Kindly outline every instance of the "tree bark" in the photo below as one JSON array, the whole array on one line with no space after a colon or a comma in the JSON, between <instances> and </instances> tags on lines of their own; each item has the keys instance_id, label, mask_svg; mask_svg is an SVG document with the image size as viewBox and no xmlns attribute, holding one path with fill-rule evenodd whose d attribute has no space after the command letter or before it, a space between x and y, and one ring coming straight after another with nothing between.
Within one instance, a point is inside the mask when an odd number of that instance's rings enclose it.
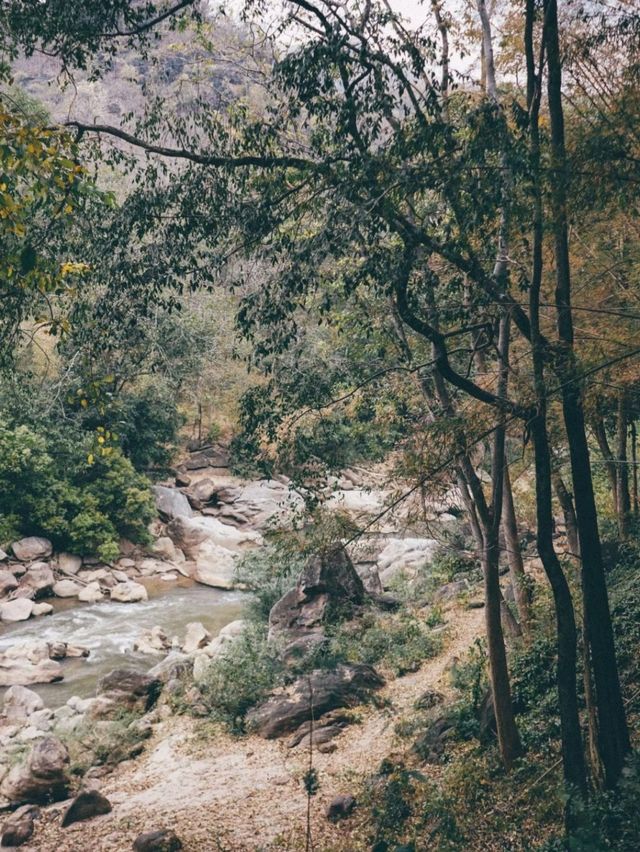
<instances>
[{"instance_id":1,"label":"tree bark","mask_svg":"<svg viewBox=\"0 0 640 852\"><path fill-rule=\"evenodd\" d=\"M618 499L617 476L617 469L614 458L608 439L603 419L601 415L597 415L593 421L594 431L603 460L609 481L614 507L617 515L618 508L617 499Z\"/></svg>"},{"instance_id":2,"label":"tree bark","mask_svg":"<svg viewBox=\"0 0 640 852\"><path fill-rule=\"evenodd\" d=\"M502 527L510 573L519 621L523 634L526 638L531 632L531 593L527 583L518 535L516 514L514 505L512 487L507 463L505 461L504 472L502 515Z\"/></svg>"},{"instance_id":3,"label":"tree bark","mask_svg":"<svg viewBox=\"0 0 640 852\"><path fill-rule=\"evenodd\" d=\"M575 510L572 496L568 490L560 473L556 471L552 475L553 485L564 516L567 542L569 553L573 560L579 562L580 558L580 548Z\"/></svg>"},{"instance_id":4,"label":"tree bark","mask_svg":"<svg viewBox=\"0 0 640 852\"><path fill-rule=\"evenodd\" d=\"M532 261L529 294L530 331L536 410L529 423L533 440L536 478L537 549L553 592L557 631L557 683L561 729L561 740L563 772L567 786L578 790L583 796L587 792L587 782L578 709L576 682L577 637L574 608L569 587L553 545L553 516L551 474L551 458L547 430L547 392L544 372L545 358L541 343L540 324L540 297L543 269L543 211L540 160L539 118L544 44L543 40L537 73L534 49L534 29L536 14L536 0L526 0L524 37L527 72L527 105L529 114L530 158L532 176ZM568 827L570 823L571 808L566 808L565 813Z\"/></svg>"},{"instance_id":5,"label":"tree bark","mask_svg":"<svg viewBox=\"0 0 640 852\"><path fill-rule=\"evenodd\" d=\"M561 347L557 368L562 380L562 408L569 446L582 564L582 583L588 633L591 646L598 710L599 742L607 787L615 787L619 781L630 744L618 673L610 611L604 570L579 377L573 346L573 327L571 303L571 276L568 235L567 192L567 172L562 94L562 71L558 25L557 0L545 0L545 37L548 73L547 87L551 130L551 157L554 174L551 195L556 275L556 307L558 331Z\"/></svg>"},{"instance_id":6,"label":"tree bark","mask_svg":"<svg viewBox=\"0 0 640 852\"><path fill-rule=\"evenodd\" d=\"M637 457L637 433L635 420L632 419L631 424L631 448L632 470L632 507L634 520L638 518L639 509L638 480Z\"/></svg>"},{"instance_id":7,"label":"tree bark","mask_svg":"<svg viewBox=\"0 0 640 852\"><path fill-rule=\"evenodd\" d=\"M627 448L628 444L628 430L629 416L628 395L623 389L618 396L617 421L617 507L618 525L620 537L624 540L628 539L631 513L631 505L629 489L629 478Z\"/></svg>"}]
</instances>

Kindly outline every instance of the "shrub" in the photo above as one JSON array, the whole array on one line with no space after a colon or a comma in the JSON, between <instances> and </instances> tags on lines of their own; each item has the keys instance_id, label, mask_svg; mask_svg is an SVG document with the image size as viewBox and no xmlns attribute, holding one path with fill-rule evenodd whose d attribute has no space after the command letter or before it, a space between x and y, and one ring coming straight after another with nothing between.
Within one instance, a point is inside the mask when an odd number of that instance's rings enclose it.
<instances>
[{"instance_id":1,"label":"shrub","mask_svg":"<svg viewBox=\"0 0 640 852\"><path fill-rule=\"evenodd\" d=\"M249 605L249 616L259 622L266 622L272 607L295 583L304 563L303 556L290 553L276 543L246 553L237 563L235 580L253 592L252 599Z\"/></svg>"},{"instance_id":2,"label":"shrub","mask_svg":"<svg viewBox=\"0 0 640 852\"><path fill-rule=\"evenodd\" d=\"M423 661L435 655L440 647L440 640L433 636L417 618L411 614L403 613L393 616L382 616L373 610L356 621L339 624L334 628L326 653L330 662L343 661L383 666L398 676L417 670Z\"/></svg>"},{"instance_id":3,"label":"shrub","mask_svg":"<svg viewBox=\"0 0 640 852\"><path fill-rule=\"evenodd\" d=\"M100 444L94 446L93 438L68 426L66 432L54 429L47 433L33 426L12 426L0 421L0 534L3 545L23 535L42 535L51 539L55 546L82 554L96 554L107 561L118 554L118 538L124 536L140 542L148 541L147 524L156 515L148 480L136 473L132 465L117 448L108 447L102 452Z\"/></svg>"},{"instance_id":4,"label":"shrub","mask_svg":"<svg viewBox=\"0 0 640 852\"><path fill-rule=\"evenodd\" d=\"M204 703L213 718L223 722L235 733L243 733L245 729L245 715L249 709L267 696L272 689L283 681L284 669L278 655L278 648L267 642L266 629L262 626L250 625L222 656L212 662L200 687Z\"/></svg>"}]
</instances>

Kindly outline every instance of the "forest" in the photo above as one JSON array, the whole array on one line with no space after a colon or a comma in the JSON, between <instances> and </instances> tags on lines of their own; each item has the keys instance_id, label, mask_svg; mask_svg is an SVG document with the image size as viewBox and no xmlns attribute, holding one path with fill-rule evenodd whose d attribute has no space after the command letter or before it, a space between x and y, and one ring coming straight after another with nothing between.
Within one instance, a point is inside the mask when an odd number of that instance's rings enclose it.
<instances>
[{"instance_id":1,"label":"forest","mask_svg":"<svg viewBox=\"0 0 640 852\"><path fill-rule=\"evenodd\" d=\"M636 850L640 847L640 509L638 443L640 408L640 10L635 0L93 0L3 0L0 7L0 810L2 846L39 850L290 850L352 852Z\"/></svg>"}]
</instances>

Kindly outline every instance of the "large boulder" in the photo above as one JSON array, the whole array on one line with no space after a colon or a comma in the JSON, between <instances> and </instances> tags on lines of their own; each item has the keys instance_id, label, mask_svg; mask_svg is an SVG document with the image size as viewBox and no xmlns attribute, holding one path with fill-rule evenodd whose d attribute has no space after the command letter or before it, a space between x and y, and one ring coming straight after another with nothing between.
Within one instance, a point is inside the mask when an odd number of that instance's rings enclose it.
<instances>
[{"instance_id":1,"label":"large boulder","mask_svg":"<svg viewBox=\"0 0 640 852\"><path fill-rule=\"evenodd\" d=\"M52 591L55 581L54 575L52 570L48 563L42 562L37 562L30 566L21 579L18 588L14 594L18 597L29 598L33 599L50 595Z\"/></svg>"},{"instance_id":2,"label":"large boulder","mask_svg":"<svg viewBox=\"0 0 640 852\"><path fill-rule=\"evenodd\" d=\"M14 590L18 587L18 582L14 574L7 570L0 570L0 597Z\"/></svg>"},{"instance_id":3,"label":"large boulder","mask_svg":"<svg viewBox=\"0 0 640 852\"><path fill-rule=\"evenodd\" d=\"M118 583L110 590L110 600L125 603L146 601L149 597L146 588L141 584L136 583L132 581Z\"/></svg>"},{"instance_id":4,"label":"large boulder","mask_svg":"<svg viewBox=\"0 0 640 852\"><path fill-rule=\"evenodd\" d=\"M155 705L162 689L162 682L159 678L150 676L132 669L116 669L105 676L99 681L96 692L97 696L103 696L114 702L116 706L132 710L148 711Z\"/></svg>"},{"instance_id":5,"label":"large boulder","mask_svg":"<svg viewBox=\"0 0 640 852\"><path fill-rule=\"evenodd\" d=\"M334 671L319 669L297 679L291 686L280 692L273 695L248 713L246 719L249 728L265 738L270 739L292 731L312 717L317 718L331 710L360 703L374 690L382 686L385 682L371 666L359 664L348 665L344 664L337 667Z\"/></svg>"},{"instance_id":6,"label":"large boulder","mask_svg":"<svg viewBox=\"0 0 640 852\"><path fill-rule=\"evenodd\" d=\"M30 536L17 541L12 544L12 549L15 556L19 561L29 562L46 558L50 556L52 552L52 543L48 539L35 536Z\"/></svg>"},{"instance_id":7,"label":"large boulder","mask_svg":"<svg viewBox=\"0 0 640 852\"><path fill-rule=\"evenodd\" d=\"M70 579L63 579L56 582L53 586L53 592L56 597L67 598L78 597L83 588L80 584Z\"/></svg>"},{"instance_id":8,"label":"large boulder","mask_svg":"<svg viewBox=\"0 0 640 852\"><path fill-rule=\"evenodd\" d=\"M209 478L204 478L192 484L185 493L192 506L200 506L210 502L216 491L216 487L214 482Z\"/></svg>"},{"instance_id":9,"label":"large boulder","mask_svg":"<svg viewBox=\"0 0 640 852\"><path fill-rule=\"evenodd\" d=\"M66 552L60 552L57 557L57 563L60 571L65 574L70 575L76 575L82 566L82 557Z\"/></svg>"},{"instance_id":10,"label":"large boulder","mask_svg":"<svg viewBox=\"0 0 640 852\"><path fill-rule=\"evenodd\" d=\"M17 598L14 600L0 604L0 620L4 622L15 622L27 620L32 615L34 604L32 600L28 598Z\"/></svg>"},{"instance_id":11,"label":"large boulder","mask_svg":"<svg viewBox=\"0 0 640 852\"><path fill-rule=\"evenodd\" d=\"M256 528L263 528L268 522L271 527L287 526L295 515L303 508L304 499L287 484L276 480L259 480L237 487L225 487L217 489L215 496L218 503L222 505L219 512L220 517L234 524L245 523Z\"/></svg>"},{"instance_id":12,"label":"large boulder","mask_svg":"<svg viewBox=\"0 0 640 852\"><path fill-rule=\"evenodd\" d=\"M195 560L201 555L203 543L210 543L231 551L242 551L248 546L263 544L263 538L258 532L247 530L240 530L213 517L204 516L190 518L180 517L175 518L168 524L167 531L174 542L185 554L189 558Z\"/></svg>"},{"instance_id":13,"label":"large boulder","mask_svg":"<svg viewBox=\"0 0 640 852\"><path fill-rule=\"evenodd\" d=\"M44 703L37 693L20 685L12 685L6 692L4 697L2 714L8 721L15 722L23 722L33 713L44 708Z\"/></svg>"},{"instance_id":14,"label":"large boulder","mask_svg":"<svg viewBox=\"0 0 640 852\"><path fill-rule=\"evenodd\" d=\"M97 816L106 814L111 812L112 808L111 804L107 798L97 790L83 790L72 801L63 814L61 822L61 827L66 827L74 823L87 820Z\"/></svg>"},{"instance_id":15,"label":"large boulder","mask_svg":"<svg viewBox=\"0 0 640 852\"><path fill-rule=\"evenodd\" d=\"M27 802L40 804L65 798L68 790L67 770L70 759L66 746L56 737L49 736L41 739L35 744L25 762L13 766L0 785L0 794L13 803Z\"/></svg>"},{"instance_id":16,"label":"large boulder","mask_svg":"<svg viewBox=\"0 0 640 852\"><path fill-rule=\"evenodd\" d=\"M331 603L339 607L347 607L364 603L366 594L363 584L344 548L338 546L327 549L320 554L312 556L308 561L295 587L284 595L273 607L269 616L270 638L282 635L290 639L294 639L307 632L320 630L327 614L327 609Z\"/></svg>"},{"instance_id":17,"label":"large boulder","mask_svg":"<svg viewBox=\"0 0 640 852\"><path fill-rule=\"evenodd\" d=\"M200 552L195 562L186 563L188 576L199 583L220 589L231 589L235 586L236 578L236 554L211 542L205 542L201 545Z\"/></svg>"},{"instance_id":18,"label":"large boulder","mask_svg":"<svg viewBox=\"0 0 640 852\"><path fill-rule=\"evenodd\" d=\"M102 600L104 596L104 594L100 586L99 582L95 581L89 583L79 591L77 597L80 602L92 603L96 603Z\"/></svg>"},{"instance_id":19,"label":"large boulder","mask_svg":"<svg viewBox=\"0 0 640 852\"><path fill-rule=\"evenodd\" d=\"M177 489L159 485L153 487L157 508L160 516L168 520L179 517L190 518L193 513L188 500L184 494Z\"/></svg>"},{"instance_id":20,"label":"large boulder","mask_svg":"<svg viewBox=\"0 0 640 852\"><path fill-rule=\"evenodd\" d=\"M413 579L420 569L431 561L440 547L439 543L435 539L412 538L401 539L391 538L378 557L377 566L380 579L384 588L388 588L398 576L403 574Z\"/></svg>"},{"instance_id":21,"label":"large boulder","mask_svg":"<svg viewBox=\"0 0 640 852\"><path fill-rule=\"evenodd\" d=\"M43 659L33 662L25 658L11 657L6 654L0 654L0 687L56 682L63 679L63 672L59 663L49 659Z\"/></svg>"},{"instance_id":22,"label":"large boulder","mask_svg":"<svg viewBox=\"0 0 640 852\"><path fill-rule=\"evenodd\" d=\"M209 643L212 637L201 622L189 622L186 627L185 639L181 648L185 654L192 654L202 648Z\"/></svg>"}]
</instances>

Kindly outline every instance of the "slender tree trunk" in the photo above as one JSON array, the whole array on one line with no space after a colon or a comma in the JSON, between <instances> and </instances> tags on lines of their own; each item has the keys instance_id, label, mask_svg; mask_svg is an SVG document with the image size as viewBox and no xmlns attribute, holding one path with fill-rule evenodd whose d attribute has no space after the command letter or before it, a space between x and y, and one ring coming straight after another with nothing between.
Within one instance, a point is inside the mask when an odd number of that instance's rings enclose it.
<instances>
[{"instance_id":1,"label":"slender tree trunk","mask_svg":"<svg viewBox=\"0 0 640 852\"><path fill-rule=\"evenodd\" d=\"M638 518L639 509L638 480L637 455L637 433L635 420L632 419L631 424L631 448L632 470L632 507L634 520Z\"/></svg>"},{"instance_id":2,"label":"slender tree trunk","mask_svg":"<svg viewBox=\"0 0 640 852\"><path fill-rule=\"evenodd\" d=\"M556 471L552 474L554 489L564 515L567 542L570 556L576 561L580 561L580 548L575 510L572 496L569 492L560 473Z\"/></svg>"},{"instance_id":3,"label":"slender tree trunk","mask_svg":"<svg viewBox=\"0 0 640 852\"><path fill-rule=\"evenodd\" d=\"M551 193L556 274L556 305L558 330L561 347L558 369L562 379L562 397L563 413L569 446L582 564L582 578L584 602L588 618L587 627L591 648L597 700L600 748L607 787L615 787L619 781L630 744L618 673L608 596L605 579L579 377L573 346L573 333L567 205L565 136L561 86L562 78L557 9L557 0L545 0L545 39L547 55L549 113L550 117L552 166L554 173Z\"/></svg>"},{"instance_id":4,"label":"slender tree trunk","mask_svg":"<svg viewBox=\"0 0 640 852\"><path fill-rule=\"evenodd\" d=\"M508 603L501 591L500 607L501 605L501 618L503 633L512 638L517 638L522 637L523 631L520 623L514 615Z\"/></svg>"},{"instance_id":5,"label":"slender tree trunk","mask_svg":"<svg viewBox=\"0 0 640 852\"><path fill-rule=\"evenodd\" d=\"M614 456L609 444L603 419L601 415L597 415L593 421L594 431L603 460L609 481L614 507L617 515L618 511L618 505L617 468L615 463Z\"/></svg>"},{"instance_id":6,"label":"slender tree trunk","mask_svg":"<svg viewBox=\"0 0 640 852\"><path fill-rule=\"evenodd\" d=\"M525 637L530 634L531 626L531 593L527 581L519 542L512 487L507 463L505 461L504 472L502 513L502 528L506 548L511 580L520 624Z\"/></svg>"},{"instance_id":7,"label":"slender tree trunk","mask_svg":"<svg viewBox=\"0 0 640 852\"><path fill-rule=\"evenodd\" d=\"M569 587L553 545L553 518L551 469L551 458L547 430L546 386L544 372L545 359L541 344L539 315L543 265L543 213L540 159L539 120L544 43L539 60L539 72L537 72L534 48L534 29L536 14L536 0L526 0L524 37L527 72L527 105L529 114L530 152L533 210L531 284L529 290L532 359L536 400L536 410L529 423L533 440L536 480L537 547L553 593L557 632L557 682L561 730L561 741L564 778L569 788L577 789L582 796L587 792L587 782L578 709L576 682L577 637L574 608ZM565 813L568 827L570 823L571 808L566 808Z\"/></svg>"},{"instance_id":8,"label":"slender tree trunk","mask_svg":"<svg viewBox=\"0 0 640 852\"><path fill-rule=\"evenodd\" d=\"M628 396L625 390L619 392L617 416L617 464L618 468L617 483L617 504L618 524L620 536L623 540L628 539L631 510L631 504L629 490L629 478L627 450L628 440Z\"/></svg>"}]
</instances>

